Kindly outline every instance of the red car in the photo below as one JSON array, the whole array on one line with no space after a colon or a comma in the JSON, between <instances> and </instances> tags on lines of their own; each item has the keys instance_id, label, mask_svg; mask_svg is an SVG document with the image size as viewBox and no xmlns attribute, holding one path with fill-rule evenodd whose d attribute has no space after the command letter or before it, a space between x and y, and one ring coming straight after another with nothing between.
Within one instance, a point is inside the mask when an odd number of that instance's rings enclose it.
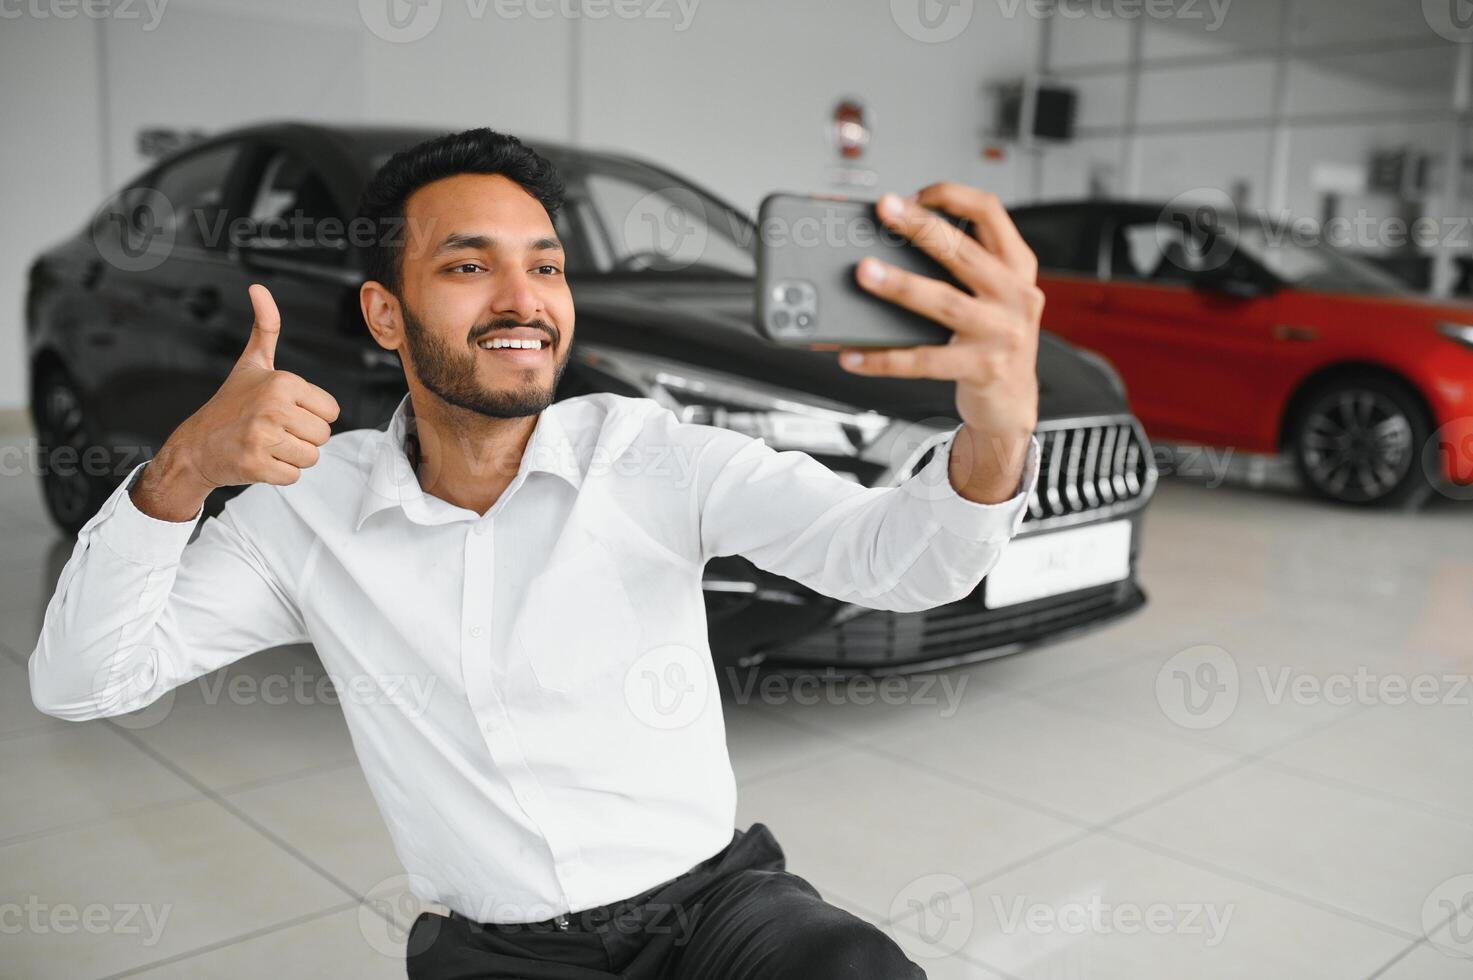
<instances>
[{"instance_id":1,"label":"red car","mask_svg":"<svg viewBox=\"0 0 1473 980\"><path fill-rule=\"evenodd\" d=\"M1416 501L1432 486L1459 487L1464 498L1473 482L1473 306L1425 301L1370 264L1269 224L1211 222L1162 204L1089 201L1017 208L1012 216L1041 261L1040 283L1047 294L1046 329L1110 359L1126 383L1134 411L1153 440L1228 447L1256 453L1290 452L1307 486L1324 497L1361 506Z\"/></svg>"}]
</instances>

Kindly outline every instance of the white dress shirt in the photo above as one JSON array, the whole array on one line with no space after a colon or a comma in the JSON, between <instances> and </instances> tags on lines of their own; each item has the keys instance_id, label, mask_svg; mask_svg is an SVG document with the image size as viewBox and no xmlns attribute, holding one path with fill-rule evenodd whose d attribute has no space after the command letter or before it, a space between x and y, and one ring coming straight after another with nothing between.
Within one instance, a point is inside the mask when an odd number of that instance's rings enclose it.
<instances>
[{"instance_id":1,"label":"white dress shirt","mask_svg":"<svg viewBox=\"0 0 1473 980\"><path fill-rule=\"evenodd\" d=\"M387 428L338 432L292 486L250 485L204 523L160 521L137 510L127 492L146 462L138 465L81 530L49 604L29 668L32 699L47 714L78 721L140 710L176 687L264 648L310 641L334 681L353 744L415 895L484 922L536 921L632 896L680 874L727 845L734 830L736 793L707 631L701 572L708 558L736 554L831 597L879 609L918 611L957 600L974 590L1020 525L1037 475L1038 445L1031 444L1019 495L996 506L970 502L952 489L945 469L953 430L923 469L896 487L865 487L841 477L802 451L780 451L734 430L683 421L655 400L600 393L559 401L541 413L513 480L484 516L424 492L403 448L415 418L406 394Z\"/></svg>"}]
</instances>

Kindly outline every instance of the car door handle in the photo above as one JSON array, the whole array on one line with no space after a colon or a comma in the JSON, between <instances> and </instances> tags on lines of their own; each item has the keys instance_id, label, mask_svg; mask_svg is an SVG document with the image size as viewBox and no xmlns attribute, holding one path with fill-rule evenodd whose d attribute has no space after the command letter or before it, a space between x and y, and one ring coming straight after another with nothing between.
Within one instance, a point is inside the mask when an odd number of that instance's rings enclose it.
<instances>
[{"instance_id":1,"label":"car door handle","mask_svg":"<svg viewBox=\"0 0 1473 980\"><path fill-rule=\"evenodd\" d=\"M184 291L182 298L182 304L188 312L198 319L206 319L219 310L221 305L219 291L214 287L192 287Z\"/></svg>"},{"instance_id":2,"label":"car door handle","mask_svg":"<svg viewBox=\"0 0 1473 980\"><path fill-rule=\"evenodd\" d=\"M1273 334L1275 340L1295 342L1311 342L1317 339L1318 333L1314 328L1304 326L1288 324L1279 324L1274 327Z\"/></svg>"}]
</instances>

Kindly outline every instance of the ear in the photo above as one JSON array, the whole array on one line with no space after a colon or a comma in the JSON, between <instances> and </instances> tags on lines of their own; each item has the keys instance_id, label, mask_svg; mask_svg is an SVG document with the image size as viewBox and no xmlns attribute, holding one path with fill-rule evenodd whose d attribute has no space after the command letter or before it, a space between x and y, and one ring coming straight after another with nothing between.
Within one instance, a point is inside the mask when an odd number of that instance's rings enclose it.
<instances>
[{"instance_id":1,"label":"ear","mask_svg":"<svg viewBox=\"0 0 1473 980\"><path fill-rule=\"evenodd\" d=\"M401 309L398 299L380 283L374 280L367 280L360 286L360 306L364 321L377 343L386 350L398 350L403 341Z\"/></svg>"}]
</instances>

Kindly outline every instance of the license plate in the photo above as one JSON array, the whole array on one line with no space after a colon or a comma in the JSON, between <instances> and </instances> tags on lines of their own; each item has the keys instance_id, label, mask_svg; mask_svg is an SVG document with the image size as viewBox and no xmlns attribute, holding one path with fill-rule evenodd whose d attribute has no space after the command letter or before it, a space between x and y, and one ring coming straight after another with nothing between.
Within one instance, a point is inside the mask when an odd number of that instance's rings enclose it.
<instances>
[{"instance_id":1,"label":"license plate","mask_svg":"<svg viewBox=\"0 0 1473 980\"><path fill-rule=\"evenodd\" d=\"M1122 520L1015 539L1007 544L999 561L986 578L984 601L987 608L997 608L1119 581L1128 577L1131 536L1131 521Z\"/></svg>"}]
</instances>

